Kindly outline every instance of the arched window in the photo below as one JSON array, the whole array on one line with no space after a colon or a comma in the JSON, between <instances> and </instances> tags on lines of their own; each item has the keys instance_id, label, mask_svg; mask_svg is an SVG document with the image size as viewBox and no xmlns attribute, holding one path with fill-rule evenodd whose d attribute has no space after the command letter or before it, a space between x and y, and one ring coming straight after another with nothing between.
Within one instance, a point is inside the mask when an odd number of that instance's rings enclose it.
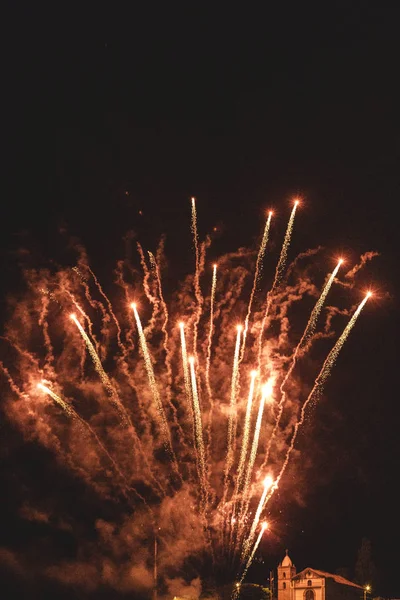
<instances>
[{"instance_id":1,"label":"arched window","mask_svg":"<svg viewBox=\"0 0 400 600\"><path fill-rule=\"evenodd\" d=\"M286 582L284 582L283 585L283 589L286 589ZM309 599L312 600L314 599Z\"/></svg>"},{"instance_id":2,"label":"arched window","mask_svg":"<svg viewBox=\"0 0 400 600\"><path fill-rule=\"evenodd\" d=\"M307 586L311 587L312 585L312 581L310 580L307 581Z\"/></svg>"},{"instance_id":3,"label":"arched window","mask_svg":"<svg viewBox=\"0 0 400 600\"><path fill-rule=\"evenodd\" d=\"M283 577L285 580L286 576L286 572L283 572Z\"/></svg>"},{"instance_id":4,"label":"arched window","mask_svg":"<svg viewBox=\"0 0 400 600\"><path fill-rule=\"evenodd\" d=\"M313 590L309 589L305 592L304 599L307 600L314 600L315 597L314 592Z\"/></svg>"}]
</instances>

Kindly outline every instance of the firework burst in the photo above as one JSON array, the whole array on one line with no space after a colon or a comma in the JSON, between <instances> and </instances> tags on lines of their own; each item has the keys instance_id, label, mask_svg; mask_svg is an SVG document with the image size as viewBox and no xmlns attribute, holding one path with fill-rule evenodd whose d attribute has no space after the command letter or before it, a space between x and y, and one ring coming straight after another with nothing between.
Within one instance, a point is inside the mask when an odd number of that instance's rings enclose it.
<instances>
[{"instance_id":1,"label":"firework burst","mask_svg":"<svg viewBox=\"0 0 400 600\"><path fill-rule=\"evenodd\" d=\"M270 289L261 291L272 216L269 212L258 252L243 250L219 258L210 270L206 268L210 241L200 242L197 227L196 200L191 198L191 226L194 250L193 271L168 298L163 289L163 243L156 254L138 249L143 276L125 260L120 260L115 271L116 296L107 296L83 255L75 268L26 273L29 293L15 305L2 342L8 351L0 365L10 391L6 404L7 416L29 436L37 439L100 495L114 496L122 493L127 502L124 521L140 524L137 544L151 546L147 540L157 538L158 578L164 582L186 570L193 556L199 565L212 563L216 573L222 563L242 583L268 524L259 525L288 465L310 401L317 399L347 338L370 294L351 312L349 321L322 365L304 398L296 392L296 366L319 338L332 336L330 311L324 316L324 303L343 263L340 259L318 294L317 287L300 271L296 273L296 262L286 269L298 202L294 202ZM294 304L311 295L316 302L299 342L291 339L288 314ZM141 565L148 573L152 568L151 551L140 556ZM72 435L75 422L88 433L83 442ZM279 436L290 439L283 453L274 449ZM281 423L284 409L290 412L285 431ZM326 321L317 334L318 319ZM109 478L98 475L106 470ZM70 419L60 418L60 411Z\"/></svg>"}]
</instances>

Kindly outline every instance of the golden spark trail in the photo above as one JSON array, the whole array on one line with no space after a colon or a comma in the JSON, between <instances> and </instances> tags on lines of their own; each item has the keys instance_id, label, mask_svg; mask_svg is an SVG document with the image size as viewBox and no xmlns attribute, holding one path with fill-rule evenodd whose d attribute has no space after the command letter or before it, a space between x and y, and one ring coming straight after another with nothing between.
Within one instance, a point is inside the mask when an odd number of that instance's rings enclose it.
<instances>
[{"instance_id":1,"label":"golden spark trail","mask_svg":"<svg viewBox=\"0 0 400 600\"><path fill-rule=\"evenodd\" d=\"M59 404L68 415L72 417L78 417L77 413L74 411L72 407L68 404L59 396L49 388L43 384L38 382L37 387L37 388L49 395L55 402Z\"/></svg>"},{"instance_id":2,"label":"golden spark trail","mask_svg":"<svg viewBox=\"0 0 400 600\"><path fill-rule=\"evenodd\" d=\"M166 353L166 359L168 360L168 329L167 331L168 321L169 317L168 310L163 294L161 281L161 277L159 267L153 254L148 250L150 261L155 271L158 288L158 291L163 312L164 312L164 321L162 325L161 329L164 335L164 349ZM167 366L168 373L170 378L171 366L169 360Z\"/></svg>"},{"instance_id":3,"label":"golden spark trail","mask_svg":"<svg viewBox=\"0 0 400 600\"><path fill-rule=\"evenodd\" d=\"M153 512L142 495L134 488L130 486L126 478L113 458L100 440L97 435L88 422L83 419L76 411L57 394L47 386L42 383L38 383L37 388L49 395L69 416L75 419L84 427L89 431L102 451L107 457L116 472L125 483L125 491L131 491L144 503L151 513Z\"/></svg>"},{"instance_id":4,"label":"golden spark trail","mask_svg":"<svg viewBox=\"0 0 400 600\"><path fill-rule=\"evenodd\" d=\"M231 539L230 540L230 545L232 548L232 543L236 533L236 530L239 525L239 519L236 518L237 504L239 493L241 488L247 454L250 433L251 415L255 384L255 380L257 375L257 371L252 371L246 410L241 451L233 497L232 520L231 518L232 526L230 532Z\"/></svg>"},{"instance_id":5,"label":"golden spark trail","mask_svg":"<svg viewBox=\"0 0 400 600\"><path fill-rule=\"evenodd\" d=\"M109 312L116 326L117 334L117 341L118 345L122 351L125 358L126 354L126 350L122 343L121 338L121 328L117 318L113 310L112 305L109 299L103 290L101 285L93 271L88 266L88 269L92 276L95 282L96 287L98 288L99 292L106 302L108 307Z\"/></svg>"},{"instance_id":6,"label":"golden spark trail","mask_svg":"<svg viewBox=\"0 0 400 600\"><path fill-rule=\"evenodd\" d=\"M100 345L93 331L93 324L90 318L76 300L73 294L68 290L66 290L67 295L69 296L72 302L75 307L79 312L82 318L87 325L89 334L93 341L91 343L96 354L99 359L98 355L100 350ZM101 303L94 302L90 295L89 289L85 281L81 282L85 290L85 296L89 303L95 310L99 305L102 306L102 313L104 317L105 310ZM82 356L83 363L81 363L82 375L83 377L83 369L85 358L84 354ZM72 321L72 317L70 316L70 317Z\"/></svg>"},{"instance_id":7,"label":"golden spark trail","mask_svg":"<svg viewBox=\"0 0 400 600\"><path fill-rule=\"evenodd\" d=\"M212 402L212 392L210 384L210 379L209 375L211 359L212 340L213 332L214 306L216 288L217 274L217 264L213 264L213 272L211 289L210 302L210 319L207 350L206 365L205 375L206 385L210 402Z\"/></svg>"},{"instance_id":8,"label":"golden spark trail","mask_svg":"<svg viewBox=\"0 0 400 600\"><path fill-rule=\"evenodd\" d=\"M290 366L280 386L281 397L278 406L278 412L272 433L269 439L264 460L260 470L263 470L266 466L268 462L272 443L274 439L281 420L286 399L286 393L284 390L285 386L293 371L296 364L299 353L314 333L319 315L334 280L343 261L341 258L325 285L321 294L312 311L308 322L302 337L295 350L292 358Z\"/></svg>"},{"instance_id":9,"label":"golden spark trail","mask_svg":"<svg viewBox=\"0 0 400 600\"><path fill-rule=\"evenodd\" d=\"M159 297L159 303L164 314L164 320L161 328L164 338L163 345L165 353L165 364L167 373L168 383L166 387L166 399L173 414L173 420L174 424L178 429L183 439L184 434L177 415L177 410L171 399L172 370L171 366L170 355L168 344L169 337L167 328L169 316L167 307L164 298L162 289L161 278L158 264L153 254L149 250L148 253L151 265L153 268L155 273Z\"/></svg>"},{"instance_id":10,"label":"golden spark trail","mask_svg":"<svg viewBox=\"0 0 400 600\"><path fill-rule=\"evenodd\" d=\"M139 335L139 339L149 383L149 386L159 415L162 434L163 434L165 445L174 463L176 464L176 458L173 451L171 437L163 405L159 393L155 378L155 376L151 359L148 349L146 340L141 323L137 308L135 303L131 303L131 307L133 310Z\"/></svg>"},{"instance_id":11,"label":"golden spark trail","mask_svg":"<svg viewBox=\"0 0 400 600\"><path fill-rule=\"evenodd\" d=\"M252 306L256 289L260 279L262 267L262 263L265 253L267 242L268 242L270 225L273 213L270 210L268 218L266 222L264 231L258 254L256 264L252 288L249 301L244 327L243 338L240 358L240 362L242 362L244 354L249 321L251 314Z\"/></svg>"},{"instance_id":12,"label":"golden spark trail","mask_svg":"<svg viewBox=\"0 0 400 600\"><path fill-rule=\"evenodd\" d=\"M49 299L44 295L42 298L42 307L40 313L38 324L42 327L45 346L47 351L46 358L46 362L50 363L50 364L54 362L54 358L53 349L51 341L49 334L49 328L47 319L49 303Z\"/></svg>"},{"instance_id":13,"label":"golden spark trail","mask_svg":"<svg viewBox=\"0 0 400 600\"><path fill-rule=\"evenodd\" d=\"M191 396L191 383L189 370L188 363L188 359L186 343L184 328L184 323L180 321L179 325L180 331L181 345L182 363L183 369L185 390L190 414L193 419L193 410Z\"/></svg>"},{"instance_id":14,"label":"golden spark trail","mask_svg":"<svg viewBox=\"0 0 400 600\"><path fill-rule=\"evenodd\" d=\"M198 464L199 475L203 494L203 500L206 504L207 492L207 484L206 469L204 445L203 438L201 414L199 399L198 395L194 363L194 357L190 356L189 359L191 379L193 404L194 422L194 435L197 448Z\"/></svg>"},{"instance_id":15,"label":"golden spark trail","mask_svg":"<svg viewBox=\"0 0 400 600\"><path fill-rule=\"evenodd\" d=\"M9 371L2 361L0 361L0 367L6 377L8 382L11 389L18 397L23 398L28 398L28 394L25 393L20 389L11 376Z\"/></svg>"},{"instance_id":16,"label":"golden spark trail","mask_svg":"<svg viewBox=\"0 0 400 600\"><path fill-rule=\"evenodd\" d=\"M373 294L369 291L356 310L339 338L327 357L316 380L312 389L302 407L299 420L295 424L291 442L286 454L284 462L280 472L274 483L269 495L265 499L262 509L263 510L276 489L287 467L291 453L293 450L299 429L304 422L307 407L311 400L322 393L323 386L330 374L332 369L345 342L356 322L358 317L367 301Z\"/></svg>"},{"instance_id":17,"label":"golden spark trail","mask_svg":"<svg viewBox=\"0 0 400 600\"><path fill-rule=\"evenodd\" d=\"M75 323L85 342L95 367L114 405L123 419L125 424L129 426L137 448L142 457L150 476L157 486L164 494L164 491L154 477L146 456L143 451L141 441L133 424L129 414L120 400L107 375L104 371L100 360L90 340L82 326L74 314L71 314L70 317Z\"/></svg>"},{"instance_id":18,"label":"golden spark trail","mask_svg":"<svg viewBox=\"0 0 400 600\"><path fill-rule=\"evenodd\" d=\"M193 239L195 251L195 265L194 288L197 306L193 330L193 354L197 359L197 327L200 319L202 307L203 299L200 286L200 257L197 224L197 216L195 199L193 196L191 199L192 212L191 219L191 230L193 235Z\"/></svg>"},{"instance_id":19,"label":"golden spark trail","mask_svg":"<svg viewBox=\"0 0 400 600\"><path fill-rule=\"evenodd\" d=\"M153 308L151 318L144 331L145 336L149 336L149 334L153 331L158 314L159 310L159 300L154 294L151 288L153 288L150 271L147 266L145 257L143 249L140 243L137 241L137 247L140 257L140 259L144 274L143 283L143 288L145 292L146 296Z\"/></svg>"},{"instance_id":20,"label":"golden spark trail","mask_svg":"<svg viewBox=\"0 0 400 600\"><path fill-rule=\"evenodd\" d=\"M248 559L241 578L239 582L239 586L241 585L253 560L255 554L257 550L263 535L263 534L268 527L268 523L264 522L261 527L261 529L253 548L250 555Z\"/></svg>"},{"instance_id":21,"label":"golden spark trail","mask_svg":"<svg viewBox=\"0 0 400 600\"><path fill-rule=\"evenodd\" d=\"M239 357L242 327L243 326L239 325L237 327L237 333L231 381L231 385L230 408L228 424L228 435L227 452L225 470L225 488L224 497L226 497L228 482L228 475L233 464L235 444L236 428L237 423L236 420L236 401L238 378L239 368Z\"/></svg>"},{"instance_id":22,"label":"golden spark trail","mask_svg":"<svg viewBox=\"0 0 400 600\"><path fill-rule=\"evenodd\" d=\"M258 505L254 519L251 527L249 535L245 542L243 546L242 557L244 561L250 551L251 546L259 521L264 505L268 493L273 483L271 476L267 476L264 481L264 487L263 492Z\"/></svg>"},{"instance_id":23,"label":"golden spark trail","mask_svg":"<svg viewBox=\"0 0 400 600\"><path fill-rule=\"evenodd\" d=\"M242 495L242 505L239 516L242 525L247 513L250 501L250 486L253 469L257 453L260 433L264 408L267 397L271 397L272 391L272 382L270 381L263 385L257 418L250 455L247 467L244 485Z\"/></svg>"},{"instance_id":24,"label":"golden spark trail","mask_svg":"<svg viewBox=\"0 0 400 600\"><path fill-rule=\"evenodd\" d=\"M212 429L214 406L214 401L210 381L210 369L211 361L212 343L214 327L214 307L216 290L217 276L217 264L214 262L211 288L210 301L210 319L207 346L206 360L205 377L205 381L209 402L209 407L207 427L207 440L208 444L207 446L208 454L210 454Z\"/></svg>"},{"instance_id":25,"label":"golden spark trail","mask_svg":"<svg viewBox=\"0 0 400 600\"><path fill-rule=\"evenodd\" d=\"M70 315L71 320L75 323L87 347L95 368L113 403L119 411L125 422L132 425L129 416L121 402L108 376L105 372L97 353L91 341L74 313Z\"/></svg>"},{"instance_id":26,"label":"golden spark trail","mask_svg":"<svg viewBox=\"0 0 400 600\"><path fill-rule=\"evenodd\" d=\"M237 476L235 490L235 496L236 498L240 490L243 477L250 435L251 415L255 384L255 380L257 375L257 371L251 371L251 377L249 391L246 410L244 424L242 444L240 458L237 472Z\"/></svg>"},{"instance_id":27,"label":"golden spark trail","mask_svg":"<svg viewBox=\"0 0 400 600\"><path fill-rule=\"evenodd\" d=\"M279 259L276 269L273 283L271 288L267 295L266 303L266 307L261 324L258 341L258 358L257 360L258 370L260 370L263 337L265 326L272 300L273 295L277 287L281 282L284 272L293 229L295 214L299 201L295 200L294 204L288 223Z\"/></svg>"},{"instance_id":28,"label":"golden spark trail","mask_svg":"<svg viewBox=\"0 0 400 600\"><path fill-rule=\"evenodd\" d=\"M193 235L194 246L195 250L195 257L196 269L199 263L199 246L198 242L197 221L197 215L195 202L195 198L193 196L191 199L192 214L191 212L191 231Z\"/></svg>"}]
</instances>

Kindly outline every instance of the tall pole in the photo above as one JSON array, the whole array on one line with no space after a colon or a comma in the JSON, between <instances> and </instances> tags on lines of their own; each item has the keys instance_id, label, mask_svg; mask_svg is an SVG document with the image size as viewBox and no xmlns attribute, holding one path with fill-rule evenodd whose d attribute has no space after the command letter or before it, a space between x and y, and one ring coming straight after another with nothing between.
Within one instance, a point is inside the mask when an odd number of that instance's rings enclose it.
<instances>
[{"instance_id":1,"label":"tall pole","mask_svg":"<svg viewBox=\"0 0 400 600\"><path fill-rule=\"evenodd\" d=\"M153 572L154 578L154 585L153 596L153 600L157 600L157 580L158 576L157 571L157 538L155 535L154 540L154 574Z\"/></svg>"}]
</instances>

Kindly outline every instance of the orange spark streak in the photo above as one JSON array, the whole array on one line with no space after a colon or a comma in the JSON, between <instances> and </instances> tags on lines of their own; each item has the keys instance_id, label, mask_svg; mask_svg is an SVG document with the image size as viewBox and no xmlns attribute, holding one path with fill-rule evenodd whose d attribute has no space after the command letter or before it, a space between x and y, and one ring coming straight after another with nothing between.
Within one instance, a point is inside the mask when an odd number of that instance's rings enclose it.
<instances>
[{"instance_id":1,"label":"orange spark streak","mask_svg":"<svg viewBox=\"0 0 400 600\"><path fill-rule=\"evenodd\" d=\"M242 326L238 325L237 328L237 333L231 382L230 411L228 425L228 439L225 472L225 482L226 494L227 492L227 479L231 468L233 464L236 429L236 399L238 382L240 341L241 341Z\"/></svg>"},{"instance_id":2,"label":"orange spark streak","mask_svg":"<svg viewBox=\"0 0 400 600\"><path fill-rule=\"evenodd\" d=\"M253 548L248 559L241 578L239 584L240 586L243 581L252 562L255 554L260 543L262 537L264 533L268 528L268 523L264 522L261 527L261 529L258 536Z\"/></svg>"},{"instance_id":3,"label":"orange spark streak","mask_svg":"<svg viewBox=\"0 0 400 600\"><path fill-rule=\"evenodd\" d=\"M290 366L280 386L281 397L278 406L278 413L273 430L269 439L264 460L260 470L264 469L268 463L271 446L274 439L281 420L286 399L286 392L283 390L295 367L299 353L304 347L314 333L319 315L334 280L343 261L341 258L325 285L321 294L312 311L304 332L301 339L296 348L292 358Z\"/></svg>"},{"instance_id":4,"label":"orange spark streak","mask_svg":"<svg viewBox=\"0 0 400 600\"><path fill-rule=\"evenodd\" d=\"M157 262L153 254L148 250L150 261L155 271L161 305L164 313L164 321L162 325L161 329L164 335L164 350L168 359L168 332L167 328L169 316L167 306L163 295L161 279L160 270ZM167 367L169 375L170 376L171 365L168 362Z\"/></svg>"},{"instance_id":5,"label":"orange spark streak","mask_svg":"<svg viewBox=\"0 0 400 600\"><path fill-rule=\"evenodd\" d=\"M236 518L237 504L240 490L241 490L245 467L245 463L247 456L247 452L250 434L251 415L255 384L255 380L257 375L257 371L251 371L251 377L244 424L243 431L243 435L241 451L238 468L233 498L232 519L233 525L230 532L231 544L235 537L237 528L240 526L240 521Z\"/></svg>"},{"instance_id":6,"label":"orange spark streak","mask_svg":"<svg viewBox=\"0 0 400 600\"><path fill-rule=\"evenodd\" d=\"M235 492L235 496L237 496L240 490L241 485L244 473L245 463L247 455L248 446L250 434L251 415L254 392L255 384L255 380L257 375L257 371L252 371L251 376L250 385L247 403L244 425L243 432L243 436L241 452L238 468Z\"/></svg>"},{"instance_id":7,"label":"orange spark streak","mask_svg":"<svg viewBox=\"0 0 400 600\"><path fill-rule=\"evenodd\" d=\"M206 468L204 447L202 427L202 423L200 406L197 388L196 378L194 366L194 357L189 357L192 391L193 404L194 422L194 428L195 440L197 448L198 465L200 481L202 486L204 503L206 502L207 492L207 487Z\"/></svg>"},{"instance_id":8,"label":"orange spark streak","mask_svg":"<svg viewBox=\"0 0 400 600\"><path fill-rule=\"evenodd\" d=\"M69 416L75 419L84 427L89 431L102 451L107 457L114 468L116 472L125 483L124 491L132 491L146 506L152 514L152 511L145 499L136 489L129 485L128 481L118 465L110 454L88 422L83 419L78 413L57 394L47 386L42 383L38 383L37 388L49 395Z\"/></svg>"},{"instance_id":9,"label":"orange spark streak","mask_svg":"<svg viewBox=\"0 0 400 600\"><path fill-rule=\"evenodd\" d=\"M298 201L295 201L288 223L279 259L276 269L273 283L271 288L267 295L266 302L266 307L260 329L258 340L258 350L257 367L260 371L262 348L262 343L265 326L272 300L273 295L276 289L279 285L283 276L286 264L287 256L294 224L294 220Z\"/></svg>"},{"instance_id":10,"label":"orange spark streak","mask_svg":"<svg viewBox=\"0 0 400 600\"><path fill-rule=\"evenodd\" d=\"M126 354L126 350L122 343L121 338L121 328L117 318L113 310L111 302L103 290L101 285L93 271L89 267L88 269L91 274L100 293L106 302L111 316L115 324L117 332L117 341L118 345L122 351L124 357Z\"/></svg>"},{"instance_id":11,"label":"orange spark streak","mask_svg":"<svg viewBox=\"0 0 400 600\"><path fill-rule=\"evenodd\" d=\"M193 334L193 353L196 358L197 356L197 327L200 319L202 307L203 299L200 286L200 258L197 225L197 216L195 198L191 197L192 214L191 227L195 251L195 266L194 287L195 295L197 303L196 316L194 323Z\"/></svg>"},{"instance_id":12,"label":"orange spark streak","mask_svg":"<svg viewBox=\"0 0 400 600\"><path fill-rule=\"evenodd\" d=\"M246 515L250 501L250 486L253 469L257 453L260 433L263 414L266 399L272 392L271 387L268 383L263 386L254 433L253 440L244 483L242 497L242 508L240 512L240 517L243 522Z\"/></svg>"},{"instance_id":13,"label":"orange spark streak","mask_svg":"<svg viewBox=\"0 0 400 600\"><path fill-rule=\"evenodd\" d=\"M345 342L356 322L358 317L367 301L371 297L372 293L368 292L363 300L358 307L349 321L343 332L332 349L327 356L319 374L316 379L313 387L302 407L299 420L296 422L293 433L290 445L287 451L285 459L282 468L262 506L261 512L265 507L275 491L287 467L291 453L294 447L299 429L304 422L307 406L314 397L318 397L322 392L323 386L330 374L332 369Z\"/></svg>"},{"instance_id":14,"label":"orange spark streak","mask_svg":"<svg viewBox=\"0 0 400 600\"><path fill-rule=\"evenodd\" d=\"M186 343L184 328L184 323L180 321L179 326L180 330L181 346L182 363L183 369L184 381L186 396L190 414L193 419L193 410L191 396L191 385L189 369L188 364L188 359Z\"/></svg>"},{"instance_id":15,"label":"orange spark streak","mask_svg":"<svg viewBox=\"0 0 400 600\"><path fill-rule=\"evenodd\" d=\"M259 502L249 535L245 542L243 546L242 559L244 560L250 551L251 546L259 521L264 505L268 493L273 483L271 476L267 476L264 481L264 487L262 495Z\"/></svg>"},{"instance_id":16,"label":"orange spark streak","mask_svg":"<svg viewBox=\"0 0 400 600\"><path fill-rule=\"evenodd\" d=\"M172 447L171 437L163 405L159 394L151 359L147 346L146 338L145 337L138 312L136 306L133 302L130 306L133 310L139 335L139 339L149 383L149 385L155 405L156 405L159 417L161 429L166 447L175 464L176 460Z\"/></svg>"},{"instance_id":17,"label":"orange spark streak","mask_svg":"<svg viewBox=\"0 0 400 600\"><path fill-rule=\"evenodd\" d=\"M251 313L255 292L261 276L262 262L264 257L269 235L269 232L272 215L272 211L270 211L268 218L266 222L264 231L258 254L256 264L252 288L251 292L244 326L243 339L240 358L240 362L242 362L244 354L249 321Z\"/></svg>"},{"instance_id":18,"label":"orange spark streak","mask_svg":"<svg viewBox=\"0 0 400 600\"><path fill-rule=\"evenodd\" d=\"M213 331L214 305L216 288L217 266L215 263L213 266L213 272L211 289L210 300L210 321L208 337L206 364L205 376L208 395L211 402L212 400L212 393L210 383L210 379L209 375L211 358L212 341Z\"/></svg>"},{"instance_id":19,"label":"orange spark streak","mask_svg":"<svg viewBox=\"0 0 400 600\"><path fill-rule=\"evenodd\" d=\"M158 298L153 291L154 287L153 283L151 280L151 274L149 269L146 263L145 255L141 244L137 241L137 247L140 257L140 259L144 274L143 283L143 288L145 292L147 298L152 307L152 312L151 317L144 331L144 335L148 337L153 330L155 326L157 317L159 312L159 308L160 302Z\"/></svg>"},{"instance_id":20,"label":"orange spark streak","mask_svg":"<svg viewBox=\"0 0 400 600\"><path fill-rule=\"evenodd\" d=\"M78 416L74 409L52 390L42 383L38 383L37 388L49 395L53 400L59 404L68 415L72 417L76 417Z\"/></svg>"},{"instance_id":21,"label":"orange spark streak","mask_svg":"<svg viewBox=\"0 0 400 600\"><path fill-rule=\"evenodd\" d=\"M75 314L71 314L70 317L77 327L85 343L91 357L96 370L113 403L120 413L126 423L132 425L128 414L112 384L108 376L105 372L98 355L91 341Z\"/></svg>"}]
</instances>

